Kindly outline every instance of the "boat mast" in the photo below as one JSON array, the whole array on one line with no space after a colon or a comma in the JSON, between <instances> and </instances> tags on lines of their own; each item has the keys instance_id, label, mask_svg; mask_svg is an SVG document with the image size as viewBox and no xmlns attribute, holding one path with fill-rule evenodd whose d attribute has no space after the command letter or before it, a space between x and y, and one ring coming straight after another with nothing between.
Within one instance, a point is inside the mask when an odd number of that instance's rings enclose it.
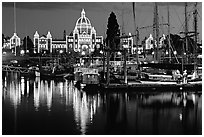
<instances>
[{"instance_id":1,"label":"boat mast","mask_svg":"<svg viewBox=\"0 0 204 137\"><path fill-rule=\"evenodd\" d=\"M196 70L197 58L197 1L194 6L194 14L193 12L194 16L194 27L195 31L194 29L195 33L195 40L194 38L195 43L193 51L194 59L194 72Z\"/></svg>"},{"instance_id":2,"label":"boat mast","mask_svg":"<svg viewBox=\"0 0 204 137\"><path fill-rule=\"evenodd\" d=\"M171 44L170 31L170 20L169 7L169 3L167 6L168 14L167 12L168 16L167 14L168 18L168 46L169 44L168 48L169 58L169 64L171 61Z\"/></svg>"},{"instance_id":3,"label":"boat mast","mask_svg":"<svg viewBox=\"0 0 204 137\"><path fill-rule=\"evenodd\" d=\"M14 36L16 33L16 5L14 1ZM15 45L14 49L15 51L14 50L15 53L14 53L16 57L16 48L16 44L13 45Z\"/></svg>"},{"instance_id":4,"label":"boat mast","mask_svg":"<svg viewBox=\"0 0 204 137\"><path fill-rule=\"evenodd\" d=\"M138 54L138 40L139 38L138 27L136 27L136 19L135 8L135 4L133 1L133 13L134 25L134 29L135 35L134 33L135 37L136 49L136 59L137 65L139 65Z\"/></svg>"},{"instance_id":5,"label":"boat mast","mask_svg":"<svg viewBox=\"0 0 204 137\"><path fill-rule=\"evenodd\" d=\"M124 10L123 6L124 8L124 3L122 3L122 14L121 12L122 16L122 26L121 31L122 35L125 35L124 24Z\"/></svg>"},{"instance_id":6,"label":"boat mast","mask_svg":"<svg viewBox=\"0 0 204 137\"><path fill-rule=\"evenodd\" d=\"M186 50L182 51L186 53L186 63L188 63L188 33L187 35L188 31L188 27L187 16L187 5L188 7L187 2L185 2L185 42L186 44L185 49Z\"/></svg>"},{"instance_id":7,"label":"boat mast","mask_svg":"<svg viewBox=\"0 0 204 137\"><path fill-rule=\"evenodd\" d=\"M158 11L158 7L157 2L155 2L154 11L154 16L153 25L153 29L154 39L156 39L155 44L154 42L154 47L155 51L154 49L155 53L153 54L155 54L154 59L156 61L158 61L158 48L159 44L158 46L159 42L159 24Z\"/></svg>"},{"instance_id":8,"label":"boat mast","mask_svg":"<svg viewBox=\"0 0 204 137\"><path fill-rule=\"evenodd\" d=\"M124 72L124 81L126 85L128 83L127 78L127 67L126 62L128 58L127 57L127 50L128 49L124 48L124 62L123 66ZM124 25L124 20L123 15L124 17L124 11L123 6L124 6L122 2L122 31L121 29L122 33L122 36L126 35L125 34ZM123 40L122 38L122 42L123 44Z\"/></svg>"}]
</instances>

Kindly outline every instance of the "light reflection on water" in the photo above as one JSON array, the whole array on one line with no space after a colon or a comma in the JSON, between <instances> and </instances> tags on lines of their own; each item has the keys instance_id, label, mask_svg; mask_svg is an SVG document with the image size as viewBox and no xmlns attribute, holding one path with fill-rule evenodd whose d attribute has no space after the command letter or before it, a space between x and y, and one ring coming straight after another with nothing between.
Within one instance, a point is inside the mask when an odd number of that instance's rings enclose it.
<instances>
[{"instance_id":1,"label":"light reflection on water","mask_svg":"<svg viewBox=\"0 0 204 137\"><path fill-rule=\"evenodd\" d=\"M4 134L22 134L26 131L21 129L26 127L28 123L23 124L24 116L34 115L33 118L40 119L39 121L33 121L33 125L45 124L50 128L33 134L114 134L201 134L202 118L201 114L202 108L202 95L193 93L169 93L146 94L142 93L108 93L110 94L102 93L90 94L78 90L74 85L72 81L62 80L58 81L54 80L43 80L39 78L29 79L16 73L11 74L7 73L2 77L3 91L3 118L6 122L10 118L9 114L14 111L14 123L5 124L3 119L3 127L9 132ZM33 126L24 134L33 133L31 131L39 127ZM77 131L73 133L65 128L70 127ZM55 126L56 122L63 123L64 121L68 121L63 124ZM64 131L55 133L56 128ZM45 115L48 119L48 122L42 118ZM71 125L70 120L75 122L75 126ZM12 127L14 126L14 130L8 130Z\"/></svg>"}]
</instances>

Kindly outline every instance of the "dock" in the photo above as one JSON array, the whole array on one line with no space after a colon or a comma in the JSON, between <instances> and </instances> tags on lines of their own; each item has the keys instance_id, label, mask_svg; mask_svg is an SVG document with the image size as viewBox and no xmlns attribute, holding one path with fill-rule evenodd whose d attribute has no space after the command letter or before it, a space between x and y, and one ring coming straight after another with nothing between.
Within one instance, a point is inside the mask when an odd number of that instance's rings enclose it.
<instances>
[{"instance_id":1,"label":"dock","mask_svg":"<svg viewBox=\"0 0 204 137\"><path fill-rule=\"evenodd\" d=\"M115 92L150 92L155 91L159 92L168 91L174 92L191 91L202 91L202 81L198 82L194 82L183 84L179 84L171 82L147 82L141 83L143 82L137 82L125 84L110 83L109 85L102 83L101 82L100 87L101 91L107 92L105 91L112 92L110 91Z\"/></svg>"}]
</instances>

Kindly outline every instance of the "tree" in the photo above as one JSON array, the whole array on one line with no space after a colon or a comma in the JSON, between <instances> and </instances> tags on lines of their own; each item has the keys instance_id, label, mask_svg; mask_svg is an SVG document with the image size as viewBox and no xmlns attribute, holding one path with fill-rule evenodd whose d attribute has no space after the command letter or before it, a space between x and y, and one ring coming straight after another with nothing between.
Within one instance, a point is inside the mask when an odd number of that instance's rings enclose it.
<instances>
[{"instance_id":1,"label":"tree","mask_svg":"<svg viewBox=\"0 0 204 137\"><path fill-rule=\"evenodd\" d=\"M113 12L111 12L110 17L108 19L107 32L106 30L107 37L106 42L110 49L114 50L119 48L120 39L115 39L116 36L120 36L120 31L119 26L117 21L116 16ZM108 45L108 41L110 42Z\"/></svg>"},{"instance_id":2,"label":"tree","mask_svg":"<svg viewBox=\"0 0 204 137\"><path fill-rule=\"evenodd\" d=\"M63 40L66 40L66 31L64 29L63 36Z\"/></svg>"},{"instance_id":3,"label":"tree","mask_svg":"<svg viewBox=\"0 0 204 137\"><path fill-rule=\"evenodd\" d=\"M4 41L5 37L3 33L2 36L2 48L4 44Z\"/></svg>"},{"instance_id":4,"label":"tree","mask_svg":"<svg viewBox=\"0 0 204 137\"><path fill-rule=\"evenodd\" d=\"M29 36L25 36L27 37L24 37L23 42L23 50L26 50L24 51L28 50L30 54L31 52L31 55L34 51L34 45L32 41Z\"/></svg>"}]
</instances>

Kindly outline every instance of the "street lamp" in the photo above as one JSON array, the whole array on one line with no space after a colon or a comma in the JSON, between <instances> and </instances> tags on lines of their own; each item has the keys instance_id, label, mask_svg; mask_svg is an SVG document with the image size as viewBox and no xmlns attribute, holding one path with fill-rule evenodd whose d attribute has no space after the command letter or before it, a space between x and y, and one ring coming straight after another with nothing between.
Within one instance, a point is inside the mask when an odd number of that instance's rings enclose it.
<instances>
[{"instance_id":1,"label":"street lamp","mask_svg":"<svg viewBox=\"0 0 204 137\"><path fill-rule=\"evenodd\" d=\"M103 54L103 51L101 49L100 54Z\"/></svg>"},{"instance_id":2,"label":"street lamp","mask_svg":"<svg viewBox=\"0 0 204 137\"><path fill-rule=\"evenodd\" d=\"M63 52L63 50L60 50L59 53L62 54Z\"/></svg>"},{"instance_id":3,"label":"street lamp","mask_svg":"<svg viewBox=\"0 0 204 137\"><path fill-rule=\"evenodd\" d=\"M92 52L94 52L94 49L89 50Z\"/></svg>"},{"instance_id":4,"label":"street lamp","mask_svg":"<svg viewBox=\"0 0 204 137\"><path fill-rule=\"evenodd\" d=\"M62 49L59 51L60 55L59 53L60 58L59 56L59 62L61 60L62 63L61 57L62 59L61 53L62 55L63 51Z\"/></svg>"},{"instance_id":5,"label":"street lamp","mask_svg":"<svg viewBox=\"0 0 204 137\"><path fill-rule=\"evenodd\" d=\"M80 54L84 56L85 55L85 51L81 51L83 52Z\"/></svg>"},{"instance_id":6,"label":"street lamp","mask_svg":"<svg viewBox=\"0 0 204 137\"><path fill-rule=\"evenodd\" d=\"M25 51L23 50L21 50L20 53L22 55L24 55Z\"/></svg>"},{"instance_id":7,"label":"street lamp","mask_svg":"<svg viewBox=\"0 0 204 137\"><path fill-rule=\"evenodd\" d=\"M153 50L152 55L154 55L154 51Z\"/></svg>"},{"instance_id":8,"label":"street lamp","mask_svg":"<svg viewBox=\"0 0 204 137\"><path fill-rule=\"evenodd\" d=\"M80 65L83 65L84 64L84 60L82 59L85 54L85 51L82 51L81 53L82 57L80 59Z\"/></svg>"}]
</instances>

